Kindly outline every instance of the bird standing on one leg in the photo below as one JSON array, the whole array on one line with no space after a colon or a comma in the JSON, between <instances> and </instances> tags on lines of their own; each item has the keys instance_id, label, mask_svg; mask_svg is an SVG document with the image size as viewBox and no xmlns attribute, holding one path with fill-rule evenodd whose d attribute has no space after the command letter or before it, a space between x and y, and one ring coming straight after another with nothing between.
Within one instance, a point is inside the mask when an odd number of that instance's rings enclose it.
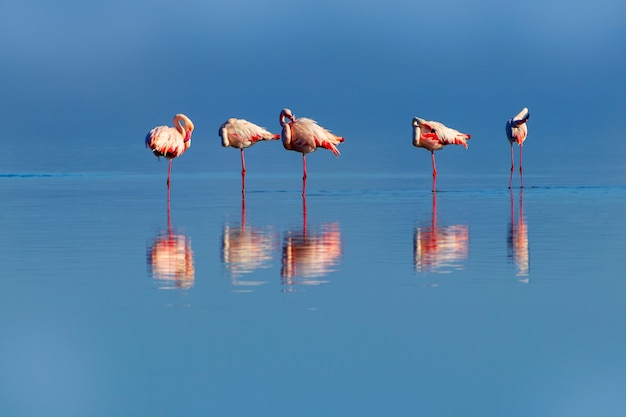
<instances>
[{"instance_id":1,"label":"bird standing on one leg","mask_svg":"<svg viewBox=\"0 0 626 417\"><path fill-rule=\"evenodd\" d=\"M168 175L167 182L169 192L172 163L172 159L180 156L191 146L191 138L194 126L191 120L183 114L176 114L173 120L174 127L164 126L159 126L152 129L147 135L145 139L146 147L150 148L157 157L164 157L169 159Z\"/></svg>"},{"instance_id":2,"label":"bird standing on one leg","mask_svg":"<svg viewBox=\"0 0 626 417\"><path fill-rule=\"evenodd\" d=\"M306 154L313 152L319 147L330 150L338 157L339 152L335 145L344 142L344 138L334 135L328 130L318 125L316 121L308 118L296 118L289 109L283 109L280 114L279 119L282 130L281 134L283 145L286 150L290 150L302 153L303 157L303 189L302 194L306 195L306 180L307 176L306 161Z\"/></svg>"},{"instance_id":3,"label":"bird standing on one leg","mask_svg":"<svg viewBox=\"0 0 626 417\"><path fill-rule=\"evenodd\" d=\"M244 149L249 147L262 140L278 140L281 136L278 134L274 134L255 124L243 119L229 118L220 128L218 133L222 140L222 146L240 149L242 170L242 193L245 192L245 179L246 169L244 153Z\"/></svg>"},{"instance_id":4,"label":"bird standing on one leg","mask_svg":"<svg viewBox=\"0 0 626 417\"><path fill-rule=\"evenodd\" d=\"M436 193L436 178L437 174L434 151L439 150L448 145L452 144L463 145L467 150L468 146L466 141L470 139L471 135L463 133L448 127L441 123L434 121L428 121L414 116L412 124L413 126L413 145L416 147L421 147L431 151L431 157L433 169L433 184L432 191Z\"/></svg>"},{"instance_id":5,"label":"bird standing on one leg","mask_svg":"<svg viewBox=\"0 0 626 417\"><path fill-rule=\"evenodd\" d=\"M509 188L512 188L512 180L514 168L514 156L513 143L518 143L520 150L520 187L524 188L522 168L522 154L523 144L527 136L527 127L526 123L528 120L530 115L527 108L523 108L516 116L508 120L505 128L508 140L509 140L511 148L511 164L510 183Z\"/></svg>"}]
</instances>

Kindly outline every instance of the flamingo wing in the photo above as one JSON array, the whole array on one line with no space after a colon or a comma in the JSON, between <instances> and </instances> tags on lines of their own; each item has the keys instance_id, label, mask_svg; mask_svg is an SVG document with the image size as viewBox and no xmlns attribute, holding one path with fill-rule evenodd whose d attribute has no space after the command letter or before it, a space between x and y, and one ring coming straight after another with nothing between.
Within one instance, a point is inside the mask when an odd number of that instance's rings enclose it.
<instances>
[{"instance_id":1,"label":"flamingo wing","mask_svg":"<svg viewBox=\"0 0 626 417\"><path fill-rule=\"evenodd\" d=\"M507 135L510 142L512 143L514 142L518 144L522 144L525 140L527 135L527 126L523 123L519 125L515 125L513 121L507 125Z\"/></svg>"},{"instance_id":2,"label":"flamingo wing","mask_svg":"<svg viewBox=\"0 0 626 417\"><path fill-rule=\"evenodd\" d=\"M341 153L336 149L336 145L344 141L344 137L339 137L333 134L328 130L318 125L316 121L308 118L298 118L293 124L293 130L295 134L296 142L301 142L303 148L312 150L304 153L312 152L318 147L331 150L336 157Z\"/></svg>"},{"instance_id":3,"label":"flamingo wing","mask_svg":"<svg viewBox=\"0 0 626 417\"><path fill-rule=\"evenodd\" d=\"M470 139L471 135L462 133L455 129L450 128L446 126L442 123L434 121L420 122L421 127L425 128L436 135L436 137L441 145L458 144L462 145L466 148L468 147L466 141ZM424 135L428 136L429 131Z\"/></svg>"}]
</instances>

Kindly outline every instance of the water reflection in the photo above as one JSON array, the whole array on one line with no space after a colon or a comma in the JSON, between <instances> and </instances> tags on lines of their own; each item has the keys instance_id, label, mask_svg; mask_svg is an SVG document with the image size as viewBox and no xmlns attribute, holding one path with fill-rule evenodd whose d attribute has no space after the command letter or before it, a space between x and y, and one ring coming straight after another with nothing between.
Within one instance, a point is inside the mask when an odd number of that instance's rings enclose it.
<instances>
[{"instance_id":1,"label":"water reflection","mask_svg":"<svg viewBox=\"0 0 626 417\"><path fill-rule=\"evenodd\" d=\"M525 277L519 280L528 283L529 267L529 247L527 223L523 211L523 190L519 191L519 208L517 222L515 216L515 207L513 190L510 194L511 210L511 219L508 232L508 257L513 260L517 270L517 277Z\"/></svg>"},{"instance_id":2,"label":"water reflection","mask_svg":"<svg viewBox=\"0 0 626 417\"><path fill-rule=\"evenodd\" d=\"M266 283L262 281L244 281L239 278L254 271L260 268L270 268L272 259L272 252L275 246L275 239L274 234L271 229L267 228L252 227L246 225L246 206L245 195L242 194L241 223L232 226L225 223L222 234L222 248L221 259L229 272L233 285L244 286L254 286Z\"/></svg>"},{"instance_id":3,"label":"water reflection","mask_svg":"<svg viewBox=\"0 0 626 417\"><path fill-rule=\"evenodd\" d=\"M289 291L294 291L293 285L317 285L330 282L320 279L335 270L343 253L343 244L338 222L310 227L307 223L307 216L306 197L303 196L303 225L301 229L287 231L283 239L281 276L283 285L287 286Z\"/></svg>"},{"instance_id":4,"label":"water reflection","mask_svg":"<svg viewBox=\"0 0 626 417\"><path fill-rule=\"evenodd\" d=\"M159 233L154 239L152 245L148 248L147 255L147 266L151 275L159 284L159 289L191 288L194 284L195 278L193 255L190 238L182 234L174 233L171 222L171 213L169 200L168 198L167 211L167 230Z\"/></svg>"},{"instance_id":5,"label":"water reflection","mask_svg":"<svg viewBox=\"0 0 626 417\"><path fill-rule=\"evenodd\" d=\"M416 272L451 272L450 269L462 270L463 266L462 261L468 257L469 249L469 233L467 225L437 226L437 200L436 193L433 193L432 210L432 214L430 224L415 229L414 238L414 263Z\"/></svg>"}]
</instances>

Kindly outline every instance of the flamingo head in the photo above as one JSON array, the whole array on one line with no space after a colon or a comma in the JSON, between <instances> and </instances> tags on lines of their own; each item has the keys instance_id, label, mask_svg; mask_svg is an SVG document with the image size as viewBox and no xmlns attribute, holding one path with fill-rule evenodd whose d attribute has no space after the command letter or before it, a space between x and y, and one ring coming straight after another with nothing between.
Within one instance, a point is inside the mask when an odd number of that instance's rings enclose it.
<instances>
[{"instance_id":1,"label":"flamingo head","mask_svg":"<svg viewBox=\"0 0 626 417\"><path fill-rule=\"evenodd\" d=\"M221 125L218 134L222 139L222 145L223 147L227 147L230 145L228 132L227 127L227 125L231 125L236 123L237 119L233 118L229 118L226 122Z\"/></svg>"},{"instance_id":2,"label":"flamingo head","mask_svg":"<svg viewBox=\"0 0 626 417\"><path fill-rule=\"evenodd\" d=\"M420 142L421 130L420 125L423 120L417 117L414 117L412 122L413 130L413 145L417 147L420 146Z\"/></svg>"},{"instance_id":3,"label":"flamingo head","mask_svg":"<svg viewBox=\"0 0 626 417\"><path fill-rule=\"evenodd\" d=\"M295 120L295 116L293 114L290 109L284 108L281 112L279 117L280 125L283 126L287 123L285 123L285 118L289 119L290 122L293 122Z\"/></svg>"},{"instance_id":4,"label":"flamingo head","mask_svg":"<svg viewBox=\"0 0 626 417\"><path fill-rule=\"evenodd\" d=\"M182 114L177 114L174 118L174 125L180 132L183 136L185 141L190 141L192 133L194 129L194 124L186 115Z\"/></svg>"}]
</instances>

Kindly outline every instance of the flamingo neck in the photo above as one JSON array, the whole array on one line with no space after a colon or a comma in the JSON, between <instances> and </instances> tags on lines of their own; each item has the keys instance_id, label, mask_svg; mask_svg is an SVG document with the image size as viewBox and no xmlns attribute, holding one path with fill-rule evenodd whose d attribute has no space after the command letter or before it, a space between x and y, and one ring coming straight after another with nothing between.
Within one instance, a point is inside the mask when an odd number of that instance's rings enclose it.
<instances>
[{"instance_id":1,"label":"flamingo neck","mask_svg":"<svg viewBox=\"0 0 626 417\"><path fill-rule=\"evenodd\" d=\"M191 138L191 129L189 125L188 127L189 122L182 117L179 116L175 118L174 123L176 130L180 133L183 138L184 142L188 142Z\"/></svg>"}]
</instances>

